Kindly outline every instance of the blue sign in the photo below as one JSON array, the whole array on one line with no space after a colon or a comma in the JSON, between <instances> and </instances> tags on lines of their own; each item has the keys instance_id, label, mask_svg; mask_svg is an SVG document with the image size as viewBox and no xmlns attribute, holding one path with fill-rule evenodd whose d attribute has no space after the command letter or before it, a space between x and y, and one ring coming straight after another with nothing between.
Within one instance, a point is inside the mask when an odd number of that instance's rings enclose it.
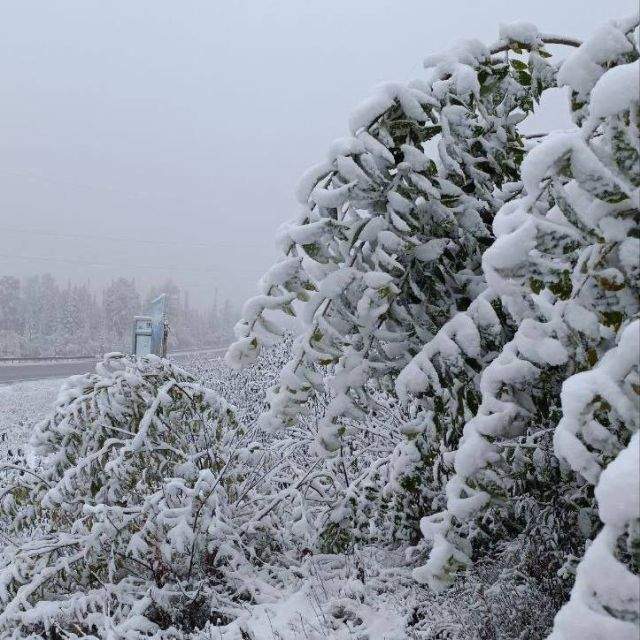
<instances>
[{"instance_id":1,"label":"blue sign","mask_svg":"<svg viewBox=\"0 0 640 640\"><path fill-rule=\"evenodd\" d=\"M143 356L152 353L152 318L147 316L137 316L134 318L133 341L132 351L135 356Z\"/></svg>"}]
</instances>

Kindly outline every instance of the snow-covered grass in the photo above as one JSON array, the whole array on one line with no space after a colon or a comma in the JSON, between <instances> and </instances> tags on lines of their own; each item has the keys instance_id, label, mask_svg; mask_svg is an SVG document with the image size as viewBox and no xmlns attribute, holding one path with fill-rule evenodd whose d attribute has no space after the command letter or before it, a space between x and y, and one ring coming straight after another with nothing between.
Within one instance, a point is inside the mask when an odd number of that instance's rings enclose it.
<instances>
[{"instance_id":1,"label":"snow-covered grass","mask_svg":"<svg viewBox=\"0 0 640 640\"><path fill-rule=\"evenodd\" d=\"M34 424L49 410L56 397L59 388L62 383L61 379L48 379L5 385L0 385L0 460L5 460L9 457L14 457L19 449L23 449L27 441Z\"/></svg>"}]
</instances>

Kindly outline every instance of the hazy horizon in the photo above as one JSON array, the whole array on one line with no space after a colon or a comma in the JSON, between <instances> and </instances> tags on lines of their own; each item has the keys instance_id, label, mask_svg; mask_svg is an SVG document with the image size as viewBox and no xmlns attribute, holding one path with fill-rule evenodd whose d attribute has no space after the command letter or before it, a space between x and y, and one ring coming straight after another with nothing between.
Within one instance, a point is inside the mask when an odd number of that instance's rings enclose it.
<instances>
[{"instance_id":1,"label":"hazy horizon","mask_svg":"<svg viewBox=\"0 0 640 640\"><path fill-rule=\"evenodd\" d=\"M169 277L204 306L216 290L238 304L254 292L258 278L277 256L273 241L277 227L299 210L292 193L300 173L323 158L332 139L346 133L349 113L380 81L420 78L422 57L451 45L456 40L473 37L490 44L497 39L499 23L519 19L535 22L542 30L582 38L610 16L625 16L636 7L631 1L597 3L585 10L584 2L448 2L446 12L435 2L371 0L347 3L274 1L225 3L152 1L102 3L95 0L63 0L49 4L23 0L2 2L0 74L4 88L0 110L0 275L27 275L49 272L59 280L90 281L97 287L118 276L136 279L141 289Z\"/></svg>"}]
</instances>

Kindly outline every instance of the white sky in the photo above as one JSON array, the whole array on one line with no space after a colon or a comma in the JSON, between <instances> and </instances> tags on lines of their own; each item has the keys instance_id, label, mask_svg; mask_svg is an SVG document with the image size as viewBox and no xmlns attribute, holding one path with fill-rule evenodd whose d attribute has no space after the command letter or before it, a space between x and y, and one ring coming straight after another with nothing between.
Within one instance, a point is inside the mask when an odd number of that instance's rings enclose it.
<instances>
[{"instance_id":1,"label":"white sky","mask_svg":"<svg viewBox=\"0 0 640 640\"><path fill-rule=\"evenodd\" d=\"M521 19L536 23L541 30L583 38L606 19L630 14L638 3L628 0L447 1L419 0L220 0L171 2L166 0L0 0L0 275L50 272L59 277L101 284L114 276L135 277L141 285L170 276L204 302L215 289L239 302L254 292L257 279L276 257L273 240L277 226L297 213L292 192L300 174L324 155L332 139L346 133L349 111L381 81L419 78L423 56L446 47L459 38L476 37L490 44L497 39L499 22Z\"/></svg>"}]
</instances>

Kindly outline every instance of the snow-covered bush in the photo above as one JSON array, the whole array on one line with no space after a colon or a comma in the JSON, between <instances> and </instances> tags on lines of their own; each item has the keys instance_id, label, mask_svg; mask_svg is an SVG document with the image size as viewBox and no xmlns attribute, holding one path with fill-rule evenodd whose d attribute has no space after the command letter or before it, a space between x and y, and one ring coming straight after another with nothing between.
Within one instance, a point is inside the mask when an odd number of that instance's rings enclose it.
<instances>
[{"instance_id":1,"label":"snow-covered bush","mask_svg":"<svg viewBox=\"0 0 640 640\"><path fill-rule=\"evenodd\" d=\"M450 581L452 568L469 563L474 535L482 522L472 518L479 512L492 537L499 535L498 524L507 523L514 530L525 528L527 535L545 535L551 540L570 526L578 535L578 519L587 537L595 509L587 486L570 478L571 488L563 484L562 473L554 456L550 436L561 417L560 392L568 376L593 366L617 342L622 330L640 310L638 272L638 188L640 181L638 154L638 92L624 90L626 101L617 93L614 106L604 106L603 86L610 92L611 76L629 84L638 74L638 51L629 32L635 20L608 25L583 44L560 68L559 80L578 90L583 73L591 72L593 92L573 101L579 126L575 131L551 135L529 152L522 165L524 195L502 207L493 224L497 239L483 256L483 267L491 290L499 295L519 327L513 338L484 370L480 382L482 401L476 415L466 424L461 445L455 456L456 475L447 484L447 510L424 519L423 531L433 545L430 561L418 575L435 586ZM595 398L591 417L579 434L576 419L563 418L555 435L555 453L593 484L600 470L639 427L630 410L613 417L606 402ZM578 382L565 384L565 395ZM586 445L600 453L587 455ZM570 550L559 545L560 556Z\"/></svg>"},{"instance_id":2,"label":"snow-covered bush","mask_svg":"<svg viewBox=\"0 0 640 640\"><path fill-rule=\"evenodd\" d=\"M600 474L622 454L638 427L637 319L640 311L640 194L638 16L605 24L584 43L539 33L531 24L504 25L495 47L469 42L426 60L426 79L406 85L387 85L352 115L350 136L333 143L327 160L306 173L297 192L303 212L279 234L284 257L261 281L262 294L248 302L226 361L234 367L250 361L280 332L273 311L297 315L305 329L269 398L262 426L304 425L304 413L322 393L329 399L317 425L318 441L333 483L342 468L345 488L350 485L344 450L368 451L367 465L375 476L368 486L384 486L420 520L430 558L413 575L436 590L453 582L458 570L510 543L544 549L544 571L559 578L549 588L555 603L569 592L577 564L578 581L567 612L595 588L586 607L627 625L637 625L630 590L636 580L624 578L611 603L593 583L591 548L604 549L637 574L635 518L627 518L613 541L593 493ZM517 127L547 87L569 87L574 128L525 140ZM375 415L381 397L388 408L394 406L394 394L402 403L401 438L390 449L368 439L379 430ZM380 512L369 494L344 492L370 523L378 523ZM545 42L575 47L565 59L549 58ZM356 522L335 514L334 541ZM568 625L575 614L562 613L557 624Z\"/></svg>"},{"instance_id":3,"label":"snow-covered bush","mask_svg":"<svg viewBox=\"0 0 640 640\"><path fill-rule=\"evenodd\" d=\"M370 421L382 396L395 394L396 376L425 343L431 343L442 363L432 381L439 393L424 392L402 418L404 440L391 437L392 448L380 456L375 467L377 491L393 489L405 508L391 517L408 531L416 530L419 519L430 507L451 468L446 452L456 448L464 423L480 404L474 378L482 367L480 340L490 354L508 339L510 327L497 299L476 300L486 286L481 269L481 254L492 242L491 221L499 207L518 193L519 165L526 148L517 128L543 90L553 84L555 75L540 37L529 29L525 45L512 42L521 54L514 59L498 57L478 41L463 43L445 54L427 59L427 78L407 85L386 85L356 111L350 121L351 136L333 142L327 160L305 174L296 193L303 208L298 219L282 228L279 240L284 256L261 280L262 294L246 303L243 320L237 325L238 342L229 349L226 362L235 367L254 360L263 345L274 341L280 333L273 311L296 315L305 327L269 396L269 408L261 418L267 428L294 424L321 394L329 400L315 428L320 449L341 459L348 450L359 451L363 432L355 425ZM462 321L441 336L440 327L455 314L467 309L478 329ZM449 370L453 347L461 353L459 365ZM372 490L362 504L371 511ZM509 48L507 36L494 50ZM337 467L348 469L350 463L340 460Z\"/></svg>"},{"instance_id":4,"label":"snow-covered bush","mask_svg":"<svg viewBox=\"0 0 640 640\"><path fill-rule=\"evenodd\" d=\"M280 452L287 451L287 466L267 477L274 491L297 483L298 479L304 479L302 483L271 511L271 535L283 539L283 546L293 546L298 549L317 549L323 552L342 552L366 545L392 539L415 539L422 504L419 498L421 487L417 477L394 472L399 465L406 472L405 458L412 453L405 446L395 451L402 442L408 420L398 401L381 392L371 391L377 405L369 412L367 424L350 420L350 434L343 437L342 446L333 456L318 460L314 453L319 421L327 405L326 394L318 394L309 400L298 422L283 432L256 431L253 436L274 459L280 459ZM238 370L212 363L201 356L190 356L185 365L206 384L237 407L237 417L250 428L268 407L268 391L278 379L282 368L291 357L292 339L288 334L283 340L263 348L251 365ZM287 541L284 530L291 522L295 524ZM304 478L304 472L309 465L314 465L314 473ZM406 487L399 497L394 489L400 484ZM268 504L268 488L264 488L264 498ZM413 492L409 487L409 483L415 484ZM295 475L286 477L287 470Z\"/></svg>"},{"instance_id":5,"label":"snow-covered bush","mask_svg":"<svg viewBox=\"0 0 640 640\"><path fill-rule=\"evenodd\" d=\"M246 489L247 472L258 455L257 446L247 441L229 405L174 365L152 356L138 359L110 353L97 367L96 373L71 378L61 390L53 413L36 428L31 441L38 465L9 473L0 491L0 506L3 516L12 518L13 541L0 555L0 633L24 638L31 633L67 633L74 637L178 637L181 628L193 629L212 619L224 618L233 597L243 590L242 571L249 558L259 552L259 544L246 548L231 523L231 510Z\"/></svg>"},{"instance_id":6,"label":"snow-covered bush","mask_svg":"<svg viewBox=\"0 0 640 640\"><path fill-rule=\"evenodd\" d=\"M427 60L428 78L407 85L387 84L355 112L350 121L351 136L333 142L326 161L312 168L302 179L297 194L303 210L297 220L282 228L279 242L285 256L262 278L262 294L247 303L237 330L239 341L229 349L228 363L238 366L254 358L262 345L280 332L268 313L277 310L297 315L307 327L294 346L294 357L282 371L280 383L273 389L264 422L271 427L292 422L308 398L318 389L329 388L332 398L319 427L319 442L328 451L338 450L346 418L362 419L372 405L366 384L392 390L395 375L456 311L464 310L485 286L480 269L481 254L491 241L490 223L496 211L512 194L524 148L516 126L533 107L534 96L553 82L554 68L546 62L541 40L536 38L524 61L493 57L489 49L474 40ZM317 366L331 365L329 379L323 382Z\"/></svg>"},{"instance_id":7,"label":"snow-covered bush","mask_svg":"<svg viewBox=\"0 0 640 640\"><path fill-rule=\"evenodd\" d=\"M625 329L618 346L606 355L594 370L575 375L566 382L563 392L564 415L558 430L557 448L568 455L571 466L588 480L598 479L595 494L603 526L589 546L577 568L575 584L569 601L558 614L550 640L567 640L578 636L587 640L603 640L614 637L624 640L637 638L640 630L640 475L639 391L640 321L636 321ZM604 430L602 417L608 415L614 423L624 422L635 431L629 444L602 470L598 462L599 453L609 457L619 446L618 435ZM589 450L573 436L568 442L564 440L567 431L579 432L593 450Z\"/></svg>"}]
</instances>

